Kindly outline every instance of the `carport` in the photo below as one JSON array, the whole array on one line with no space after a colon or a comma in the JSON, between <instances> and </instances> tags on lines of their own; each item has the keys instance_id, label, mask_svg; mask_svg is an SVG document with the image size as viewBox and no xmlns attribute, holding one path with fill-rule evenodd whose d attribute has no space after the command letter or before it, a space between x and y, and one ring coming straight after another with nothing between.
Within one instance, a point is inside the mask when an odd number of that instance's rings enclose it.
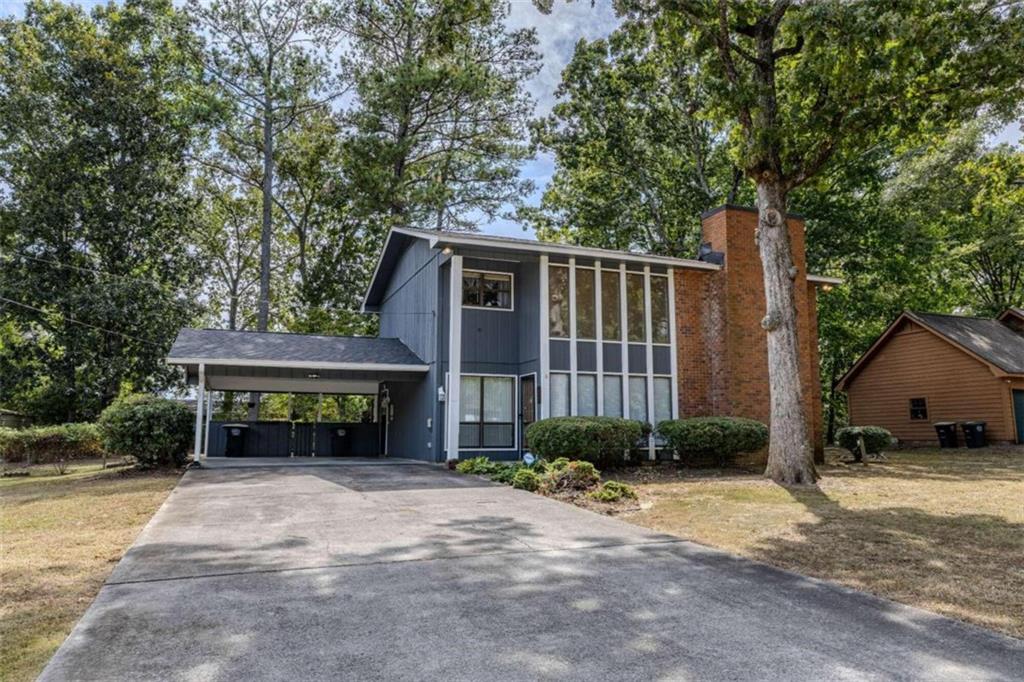
<instances>
[{"instance_id":1,"label":"carport","mask_svg":"<svg viewBox=\"0 0 1024 682\"><path fill-rule=\"evenodd\" d=\"M197 458L225 455L225 424L212 421L212 393L218 391L331 395L362 395L374 397L374 424L294 424L290 422L237 422L238 426L247 430L244 456L331 455L388 455L387 426L395 417L396 407L391 401L389 386L395 382L414 382L424 380L429 367L397 338L353 337L203 329L182 329L171 348L166 363L184 367L188 384L197 386L194 452ZM338 452L339 432L344 432L343 452ZM378 441L371 435L378 432L381 436Z\"/></svg>"}]
</instances>

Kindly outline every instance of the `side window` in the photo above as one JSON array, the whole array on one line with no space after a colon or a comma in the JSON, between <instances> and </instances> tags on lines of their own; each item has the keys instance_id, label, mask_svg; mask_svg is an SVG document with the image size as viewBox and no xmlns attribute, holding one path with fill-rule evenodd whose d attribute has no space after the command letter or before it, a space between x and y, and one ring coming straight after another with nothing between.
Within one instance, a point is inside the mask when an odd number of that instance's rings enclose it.
<instances>
[{"instance_id":1,"label":"side window","mask_svg":"<svg viewBox=\"0 0 1024 682\"><path fill-rule=\"evenodd\" d=\"M462 302L464 306L512 310L512 274L491 273L472 271L465 271L463 275L463 293Z\"/></svg>"},{"instance_id":2,"label":"side window","mask_svg":"<svg viewBox=\"0 0 1024 682\"><path fill-rule=\"evenodd\" d=\"M910 420L928 420L928 411L926 398L912 398L910 401Z\"/></svg>"}]
</instances>

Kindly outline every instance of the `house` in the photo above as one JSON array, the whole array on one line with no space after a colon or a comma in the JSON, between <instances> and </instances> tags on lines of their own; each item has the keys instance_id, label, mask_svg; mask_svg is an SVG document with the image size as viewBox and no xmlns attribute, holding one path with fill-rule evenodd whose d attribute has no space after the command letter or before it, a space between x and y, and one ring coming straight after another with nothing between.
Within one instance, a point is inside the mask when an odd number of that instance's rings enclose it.
<instances>
[{"instance_id":1,"label":"house","mask_svg":"<svg viewBox=\"0 0 1024 682\"><path fill-rule=\"evenodd\" d=\"M363 302L363 311L379 317L379 339L182 329L167 360L185 368L189 382L199 386L201 407L204 392L218 390L372 395L374 417L369 423L322 425L247 424L245 454L377 454L441 461L480 455L515 460L528 448L524 431L534 420L557 415L614 415L654 423L671 418L704 415L736 415L768 421L769 407L765 333L759 324L765 312L761 266L755 242L756 210L726 205L704 214L702 258L687 259L484 235L395 228L388 234ZM805 274L803 218L793 215L788 220L795 260L802 382L816 451L821 453L821 415L818 373L816 294L839 280ZM224 426L212 421L198 410L195 449L213 457L225 453ZM647 443L648 457L656 457L657 441Z\"/></svg>"},{"instance_id":2,"label":"house","mask_svg":"<svg viewBox=\"0 0 1024 682\"><path fill-rule=\"evenodd\" d=\"M847 393L851 424L883 426L903 442L932 445L937 442L934 422L985 421L988 442L1024 443L1024 311L1011 308L995 319L924 313L906 311L897 318L840 380L838 388Z\"/></svg>"}]
</instances>

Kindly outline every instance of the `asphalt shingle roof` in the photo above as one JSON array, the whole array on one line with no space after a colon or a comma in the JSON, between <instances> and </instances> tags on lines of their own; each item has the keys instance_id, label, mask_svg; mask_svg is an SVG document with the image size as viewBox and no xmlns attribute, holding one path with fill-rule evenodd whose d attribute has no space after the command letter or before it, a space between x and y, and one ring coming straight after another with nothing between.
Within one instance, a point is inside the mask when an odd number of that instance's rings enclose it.
<instances>
[{"instance_id":1,"label":"asphalt shingle roof","mask_svg":"<svg viewBox=\"0 0 1024 682\"><path fill-rule=\"evenodd\" d=\"M997 320L928 313L909 313L912 318L929 327L936 332L969 350L986 361L1011 374L1024 374L1024 337Z\"/></svg>"},{"instance_id":2,"label":"asphalt shingle roof","mask_svg":"<svg viewBox=\"0 0 1024 682\"><path fill-rule=\"evenodd\" d=\"M394 364L392 365L422 365L423 361L396 338L327 336L269 332L239 331L185 328L180 331L168 354L169 359L208 359L282 362Z\"/></svg>"}]
</instances>

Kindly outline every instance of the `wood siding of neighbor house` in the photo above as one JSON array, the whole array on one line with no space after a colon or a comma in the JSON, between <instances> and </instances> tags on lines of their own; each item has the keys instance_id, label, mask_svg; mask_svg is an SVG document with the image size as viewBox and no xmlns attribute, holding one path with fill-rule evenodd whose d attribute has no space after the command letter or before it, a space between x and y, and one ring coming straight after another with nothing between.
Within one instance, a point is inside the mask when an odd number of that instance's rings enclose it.
<instances>
[{"instance_id":1,"label":"wood siding of neighbor house","mask_svg":"<svg viewBox=\"0 0 1024 682\"><path fill-rule=\"evenodd\" d=\"M903 442L935 444L937 440L933 422L981 420L987 423L987 437L990 442L1011 442L1015 439L1010 384L1005 378L995 376L988 366L932 332L908 319L850 381L847 387L851 423L857 425L878 425L889 430ZM927 419L913 421L910 417L911 398L925 398L927 402Z\"/></svg>"}]
</instances>

